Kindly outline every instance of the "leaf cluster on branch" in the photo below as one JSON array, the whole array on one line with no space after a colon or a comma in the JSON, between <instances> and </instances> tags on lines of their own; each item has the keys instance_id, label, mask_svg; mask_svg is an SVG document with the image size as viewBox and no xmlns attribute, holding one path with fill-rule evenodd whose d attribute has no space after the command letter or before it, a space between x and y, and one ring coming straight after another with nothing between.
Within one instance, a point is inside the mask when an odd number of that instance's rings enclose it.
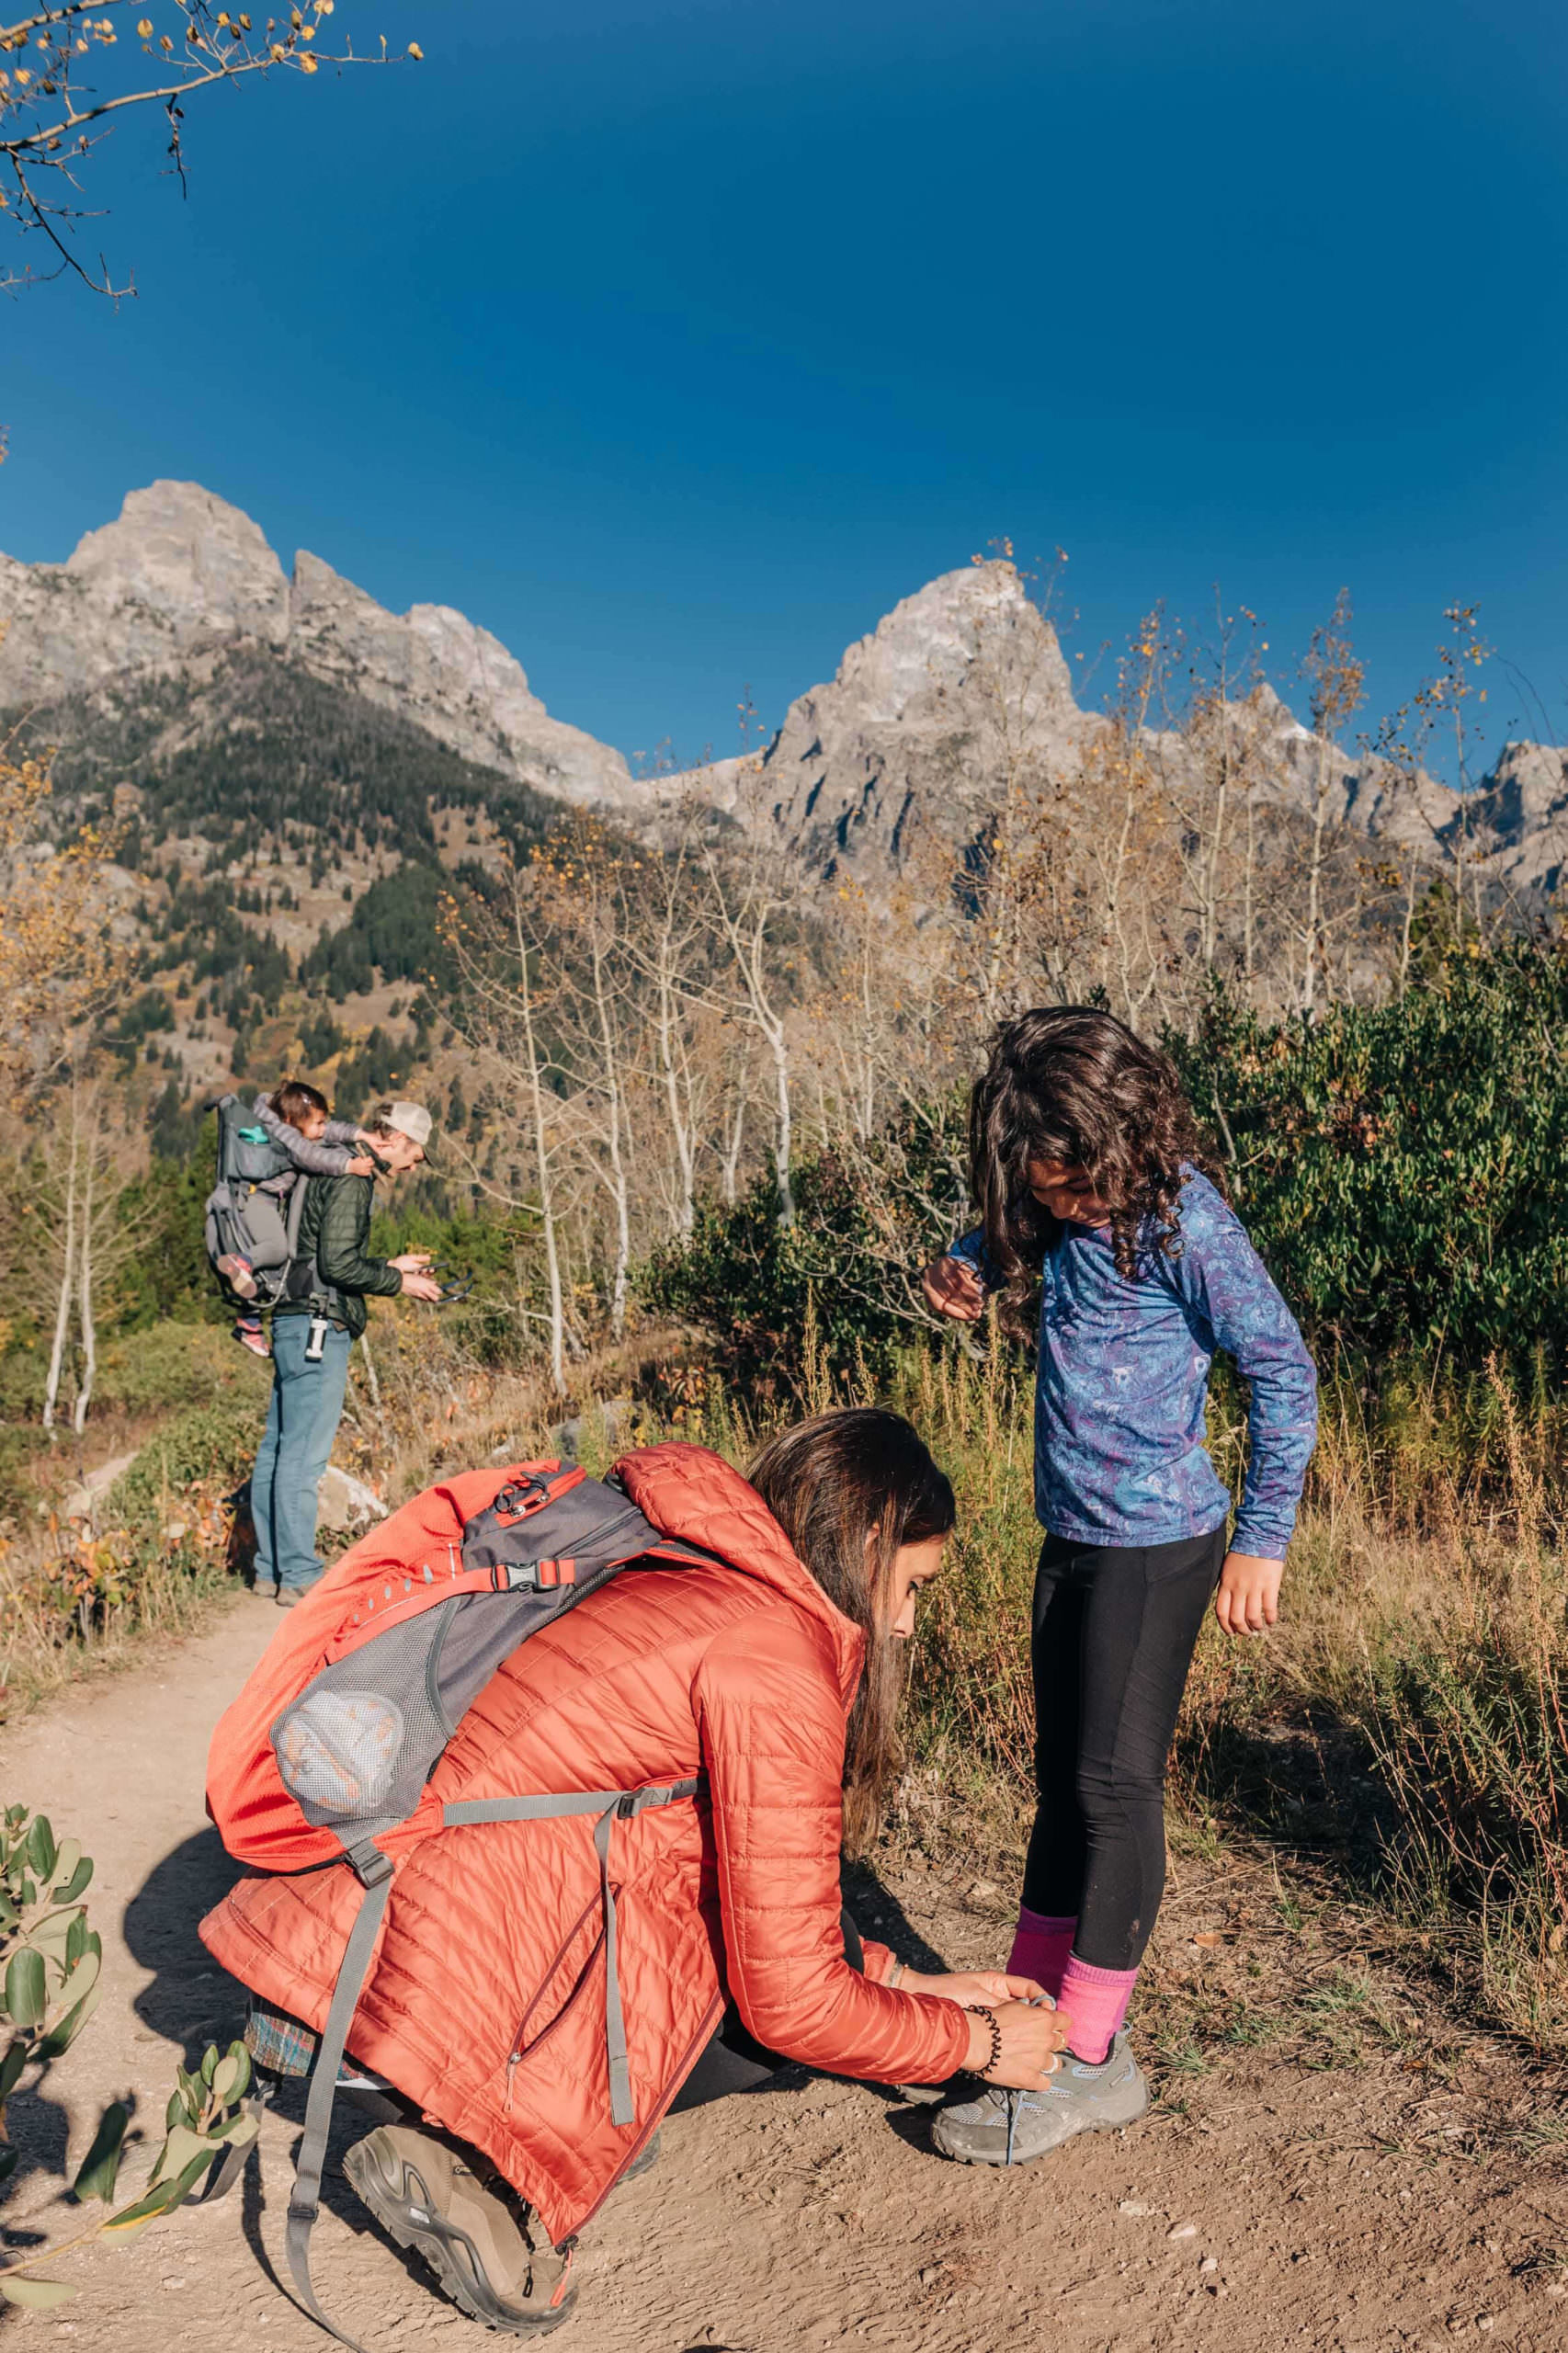
<instances>
[{"instance_id":1,"label":"leaf cluster on branch","mask_svg":"<svg viewBox=\"0 0 1568 2353\"><path fill-rule=\"evenodd\" d=\"M56 0L0 26L0 158L10 185L0 188L0 206L23 228L41 233L52 252L51 277L69 270L98 291L114 296L134 290L130 284L116 285L101 255L94 268L81 259L72 233L85 218L81 173L119 115L131 108L155 106L166 119L168 165L184 183L184 107L203 89L278 71L313 76L324 64L339 68L421 59L417 42L394 54L383 40L369 56L356 52L351 40L331 50L319 40L336 0L312 0L265 17L211 6L210 0ZM23 270L0 279L0 286L13 288L35 274Z\"/></svg>"}]
</instances>

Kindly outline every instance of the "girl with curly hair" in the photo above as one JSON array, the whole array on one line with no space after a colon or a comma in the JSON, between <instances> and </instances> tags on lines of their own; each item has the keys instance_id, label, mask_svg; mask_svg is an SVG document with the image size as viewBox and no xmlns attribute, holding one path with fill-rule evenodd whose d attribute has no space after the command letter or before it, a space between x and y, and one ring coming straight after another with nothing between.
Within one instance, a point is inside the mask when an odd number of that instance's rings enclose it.
<instances>
[{"instance_id":1,"label":"girl with curly hair","mask_svg":"<svg viewBox=\"0 0 1568 2353\"><path fill-rule=\"evenodd\" d=\"M1010 1967L1043 1984L1067 2018L1070 2056L1048 2088L994 2092L942 2111L934 2136L945 2154L971 2163L1025 2163L1080 2131L1130 2123L1147 2107L1147 2089L1121 2028L1165 1886L1165 1763L1209 1597L1227 1635L1254 1636L1276 1622L1282 1566L1316 1432L1316 1374L1295 1322L1211 1174L1195 1120L1171 1062L1104 1010L1065 1007L1030 1011L999 1029L970 1108L971 1184L982 1223L924 1271L925 1296L938 1314L972 1323L994 1292L1005 1329L1025 1334L1039 1312L1034 1495L1043 1530L1032 1623L1039 1799ZM1249 1461L1244 1497L1227 1549L1230 1499L1204 1449L1208 1378L1215 1350L1228 1351L1250 1386Z\"/></svg>"}]
</instances>

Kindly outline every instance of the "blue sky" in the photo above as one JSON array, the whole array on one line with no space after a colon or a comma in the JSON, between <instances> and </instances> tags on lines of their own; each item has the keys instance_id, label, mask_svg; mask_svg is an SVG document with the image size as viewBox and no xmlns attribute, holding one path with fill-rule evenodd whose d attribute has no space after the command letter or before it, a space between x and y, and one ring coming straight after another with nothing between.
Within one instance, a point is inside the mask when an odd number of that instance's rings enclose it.
<instances>
[{"instance_id":1,"label":"blue sky","mask_svg":"<svg viewBox=\"0 0 1568 2353\"><path fill-rule=\"evenodd\" d=\"M155 474L198 479L254 514L285 558L305 544L391 606L446 600L498 631L553 710L633 752L732 750L744 691L769 723L898 597L1006 534L1025 559L1069 551L1062 597L1089 659L1155 601L1201 625L1214 593L1262 614L1279 686L1342 583L1352 591L1375 716L1428 670L1446 604L1475 601L1491 642L1489 732L1568 736L1568 21L1558 0L1320 0L1312 9L1206 0L338 0L332 30L421 40L424 66L222 93L188 112L189 200L163 176L157 122L122 123L91 191L112 210L91 235L141 288L119 309L58 283L0 308L0 411L12 448L0 477L0 548L53 560Z\"/></svg>"}]
</instances>

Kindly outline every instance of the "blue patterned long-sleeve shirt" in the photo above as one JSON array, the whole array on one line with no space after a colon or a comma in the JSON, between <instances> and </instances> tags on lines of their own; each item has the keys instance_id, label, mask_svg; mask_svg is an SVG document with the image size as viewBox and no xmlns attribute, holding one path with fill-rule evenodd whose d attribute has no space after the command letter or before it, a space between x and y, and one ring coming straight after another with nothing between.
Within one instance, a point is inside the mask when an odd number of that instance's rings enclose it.
<instances>
[{"instance_id":1,"label":"blue patterned long-sleeve shirt","mask_svg":"<svg viewBox=\"0 0 1568 2353\"><path fill-rule=\"evenodd\" d=\"M1282 1560L1292 1530L1317 1426L1315 1369L1296 1324L1234 1213L1205 1176L1188 1170L1182 1188L1177 1256L1149 1248L1132 1281L1117 1272L1108 1230L1067 1223L1044 1262L1036 1403L1036 1514L1048 1531L1074 1541L1123 1547L1164 1543L1210 1532L1227 1518L1231 1499L1204 1447L1210 1364L1218 1348L1231 1355L1250 1387L1248 1472L1232 1542L1236 1551ZM986 1279L983 1235L977 1231L954 1243L951 1252Z\"/></svg>"}]
</instances>

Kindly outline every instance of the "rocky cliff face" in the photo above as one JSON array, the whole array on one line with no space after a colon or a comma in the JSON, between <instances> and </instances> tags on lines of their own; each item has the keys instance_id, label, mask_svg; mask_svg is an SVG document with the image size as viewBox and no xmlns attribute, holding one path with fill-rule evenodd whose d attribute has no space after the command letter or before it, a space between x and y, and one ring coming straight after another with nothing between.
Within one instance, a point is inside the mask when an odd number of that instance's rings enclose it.
<instances>
[{"instance_id":1,"label":"rocky cliff face","mask_svg":"<svg viewBox=\"0 0 1568 2353\"><path fill-rule=\"evenodd\" d=\"M767 751L665 779L658 794L666 812L691 799L716 807L755 834L787 847L824 878L846 870L876 890L905 868L922 839L960 850L978 838L1012 777L1034 792L1074 787L1073 823L1093 822L1093 749L1108 733L1104 716L1079 709L1058 640L1010 563L984 563L944 575L897 605L871 634L848 649L833 680L799 697ZM1300 818L1312 812L1323 779L1330 824L1439 858L1463 825L1499 890L1524 896L1553 890L1568 866L1568 751L1528 744L1506 746L1494 772L1469 802L1424 772L1407 779L1390 761L1324 745L1267 684L1227 714L1236 743L1248 742L1261 800ZM1178 806L1190 785L1193 752L1179 735L1150 730L1145 748Z\"/></svg>"},{"instance_id":2,"label":"rocky cliff face","mask_svg":"<svg viewBox=\"0 0 1568 2353\"><path fill-rule=\"evenodd\" d=\"M1465 815L1477 848L1487 858L1488 870L1517 893L1554 894L1568 882L1568 748L1525 741L1507 744Z\"/></svg>"},{"instance_id":3,"label":"rocky cliff face","mask_svg":"<svg viewBox=\"0 0 1568 2353\"><path fill-rule=\"evenodd\" d=\"M50 703L144 674L166 676L225 642L269 647L311 674L403 716L465 758L564 801L625 811L636 796L621 754L548 715L519 665L497 639L449 608L420 605L396 617L312 555L301 551L290 581L256 523L199 485L161 482L128 494L119 519L86 536L63 565L26 565L0 556L0 708Z\"/></svg>"}]
</instances>

